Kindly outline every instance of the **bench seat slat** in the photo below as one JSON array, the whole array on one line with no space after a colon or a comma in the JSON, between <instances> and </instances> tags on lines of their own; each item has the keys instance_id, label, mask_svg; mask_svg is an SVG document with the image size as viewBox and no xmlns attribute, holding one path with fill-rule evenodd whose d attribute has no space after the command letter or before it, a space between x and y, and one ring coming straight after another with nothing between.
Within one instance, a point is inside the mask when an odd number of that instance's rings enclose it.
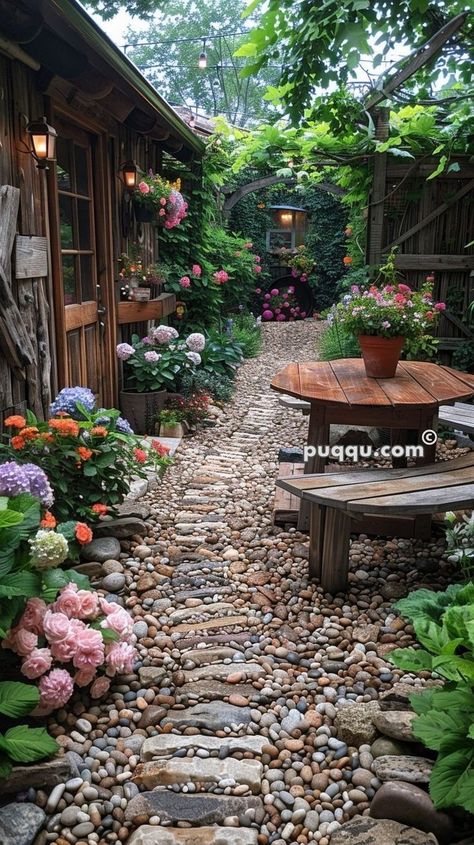
<instances>
[{"instance_id":1,"label":"bench seat slat","mask_svg":"<svg viewBox=\"0 0 474 845\"><path fill-rule=\"evenodd\" d=\"M419 491L391 496L383 496L376 498L349 503L349 512L374 513L382 511L388 514L431 514L437 512L444 512L454 509L470 508L474 506L474 483L467 484L445 488L441 487L427 491Z\"/></svg>"}]
</instances>

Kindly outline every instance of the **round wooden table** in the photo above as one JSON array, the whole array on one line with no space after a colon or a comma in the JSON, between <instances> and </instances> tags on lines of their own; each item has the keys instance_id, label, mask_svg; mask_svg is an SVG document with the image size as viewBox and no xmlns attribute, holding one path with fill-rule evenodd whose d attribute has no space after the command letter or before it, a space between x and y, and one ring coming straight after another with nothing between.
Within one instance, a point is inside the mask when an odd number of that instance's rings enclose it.
<instances>
[{"instance_id":1,"label":"round wooden table","mask_svg":"<svg viewBox=\"0 0 474 845\"><path fill-rule=\"evenodd\" d=\"M415 432L419 440L424 431L437 428L438 406L472 398L474 394L474 376L433 363L405 361L399 363L395 377L390 379L376 379L366 377L363 359L341 359L327 362L290 363L271 380L271 387L275 390L309 402L311 407L307 445L324 446L329 445L329 428L331 424L363 425L391 429L392 444L405 444L409 430ZM305 473L324 472L326 459L316 455L305 462ZM428 463L434 461L436 444L424 446L424 454L418 463ZM309 510L301 504L298 528L307 530L309 523ZM406 465L404 458L393 460L394 467Z\"/></svg>"}]
</instances>

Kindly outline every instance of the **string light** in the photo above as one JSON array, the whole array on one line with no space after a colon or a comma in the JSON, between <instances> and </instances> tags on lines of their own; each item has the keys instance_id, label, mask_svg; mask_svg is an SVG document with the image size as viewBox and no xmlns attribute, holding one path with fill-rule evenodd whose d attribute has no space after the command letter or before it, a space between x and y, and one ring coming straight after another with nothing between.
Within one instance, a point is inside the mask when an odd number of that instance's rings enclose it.
<instances>
[{"instance_id":1,"label":"string light","mask_svg":"<svg viewBox=\"0 0 474 845\"><path fill-rule=\"evenodd\" d=\"M200 54L199 53L198 65L199 69L205 69L207 66L207 55L205 51L206 51L206 40L204 37L202 44L202 50Z\"/></svg>"}]
</instances>

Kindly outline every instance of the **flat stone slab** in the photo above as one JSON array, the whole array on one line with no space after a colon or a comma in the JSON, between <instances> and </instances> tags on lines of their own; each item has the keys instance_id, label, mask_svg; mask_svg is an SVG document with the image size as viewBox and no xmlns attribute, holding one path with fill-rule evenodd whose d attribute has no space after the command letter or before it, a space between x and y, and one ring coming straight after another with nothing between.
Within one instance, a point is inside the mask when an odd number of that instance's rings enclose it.
<instances>
[{"instance_id":1,"label":"flat stone slab","mask_svg":"<svg viewBox=\"0 0 474 845\"><path fill-rule=\"evenodd\" d=\"M131 799L125 811L125 821L131 821L137 816L146 815L150 816L158 815L162 822L174 823L184 821L191 824L200 825L222 824L225 818L236 815L241 817L247 809L262 810L263 806L261 798L250 796L243 797L230 795L192 794L175 793L169 790L159 788L149 792L143 792Z\"/></svg>"},{"instance_id":2,"label":"flat stone slab","mask_svg":"<svg viewBox=\"0 0 474 845\"><path fill-rule=\"evenodd\" d=\"M40 762L27 765L14 765L8 779L0 782L0 794L2 795L18 793L32 787L36 788L49 789L70 779L74 773L72 765L70 760L67 756L63 756ZM2 842L0 835L0 843Z\"/></svg>"},{"instance_id":3,"label":"flat stone slab","mask_svg":"<svg viewBox=\"0 0 474 845\"><path fill-rule=\"evenodd\" d=\"M234 613L236 612L233 604L228 602L215 602L217 603L204 604L194 607L182 608L175 610L169 615L169 619L173 622L182 622L189 618L202 615L213 615L217 613L221 613L228 610Z\"/></svg>"},{"instance_id":4,"label":"flat stone slab","mask_svg":"<svg viewBox=\"0 0 474 845\"><path fill-rule=\"evenodd\" d=\"M373 770L376 776L383 781L405 781L411 783L429 783L431 772L435 762L427 758L412 756L385 755L375 759L372 765Z\"/></svg>"},{"instance_id":5,"label":"flat stone slab","mask_svg":"<svg viewBox=\"0 0 474 845\"><path fill-rule=\"evenodd\" d=\"M232 659L235 654L239 654L243 653L233 647L225 647L219 648L211 648L193 649L187 652L182 655L182 660L190 660L197 666L202 666L220 662L226 659ZM241 663L237 664L229 664L229 667L232 666L236 669L240 667Z\"/></svg>"},{"instance_id":6,"label":"flat stone slab","mask_svg":"<svg viewBox=\"0 0 474 845\"><path fill-rule=\"evenodd\" d=\"M378 820L367 817L358 817L346 823L333 833L331 837L331 845L438 845L438 841L432 833L427 833L391 820L383 819Z\"/></svg>"},{"instance_id":7,"label":"flat stone slab","mask_svg":"<svg viewBox=\"0 0 474 845\"><path fill-rule=\"evenodd\" d=\"M239 695L249 699L255 699L260 696L260 692L249 684L231 684L216 680L211 679L204 679L185 684L179 688L180 695L184 695L202 698L207 698L210 700L222 699L232 695Z\"/></svg>"},{"instance_id":8,"label":"flat stone slab","mask_svg":"<svg viewBox=\"0 0 474 845\"><path fill-rule=\"evenodd\" d=\"M226 727L231 727L235 724L240 725L248 725L251 720L251 712L249 707L238 707L221 701L217 702L202 703L192 707L177 711L168 711L169 715L163 721L163 725L171 724L175 728L194 727L212 730L220 730Z\"/></svg>"},{"instance_id":9,"label":"flat stone slab","mask_svg":"<svg viewBox=\"0 0 474 845\"><path fill-rule=\"evenodd\" d=\"M114 537L118 539L125 539L131 537L136 534L142 536L146 536L147 532L147 526L140 518L128 516L126 517L120 517L113 519L104 519L94 526L93 533L95 538L109 537Z\"/></svg>"},{"instance_id":10,"label":"flat stone slab","mask_svg":"<svg viewBox=\"0 0 474 845\"><path fill-rule=\"evenodd\" d=\"M262 764L255 760L237 760L233 758L227 758L223 760L215 758L174 758L167 760L156 760L139 764L134 771L133 782L152 790L154 787L193 782L216 783L225 778L233 778L237 784L246 784L254 794L260 791L263 769Z\"/></svg>"},{"instance_id":11,"label":"flat stone slab","mask_svg":"<svg viewBox=\"0 0 474 845\"><path fill-rule=\"evenodd\" d=\"M174 644L174 647L180 650L186 650L198 646L202 643L213 645L215 643L229 643L229 634L226 632L221 632L219 633L202 636L196 635L192 637L181 639ZM248 631L231 634L231 641L240 644L244 644L248 642L250 636Z\"/></svg>"},{"instance_id":12,"label":"flat stone slab","mask_svg":"<svg viewBox=\"0 0 474 845\"><path fill-rule=\"evenodd\" d=\"M204 557L199 560L190 562L185 562L177 564L175 568L175 571L180 574L190 574L197 571L222 569L228 566L228 561L222 560L206 560Z\"/></svg>"},{"instance_id":13,"label":"flat stone slab","mask_svg":"<svg viewBox=\"0 0 474 845\"><path fill-rule=\"evenodd\" d=\"M237 828L227 827L223 828L213 827L206 827L187 829L143 825L132 834L128 841L129 845L258 845L257 830L246 828Z\"/></svg>"},{"instance_id":14,"label":"flat stone slab","mask_svg":"<svg viewBox=\"0 0 474 845\"><path fill-rule=\"evenodd\" d=\"M247 623L247 616L242 615L234 616L229 615L224 617L220 616L216 619L212 619L204 621L196 621L192 623L184 623L172 626L171 633L188 633L192 631L216 628L232 627L237 625L242 626Z\"/></svg>"},{"instance_id":15,"label":"flat stone slab","mask_svg":"<svg viewBox=\"0 0 474 845\"><path fill-rule=\"evenodd\" d=\"M207 679L227 679L229 675L240 672L249 678L261 678L267 674L260 664L254 662L242 663L235 664L216 663L206 666L201 666L191 670L184 671L186 682L192 682Z\"/></svg>"},{"instance_id":16,"label":"flat stone slab","mask_svg":"<svg viewBox=\"0 0 474 845\"><path fill-rule=\"evenodd\" d=\"M231 586L226 586L222 584L222 585L214 589L211 587L205 587L194 589L190 589L175 593L174 598L175 602L184 602L190 598L199 598L212 597L215 595L221 595L230 594L232 590Z\"/></svg>"},{"instance_id":17,"label":"flat stone slab","mask_svg":"<svg viewBox=\"0 0 474 845\"><path fill-rule=\"evenodd\" d=\"M235 752L250 752L261 756L263 747L269 743L268 737L256 736L249 736L221 738L202 735L184 736L172 734L163 734L146 739L141 748L141 761L146 762L158 758L174 754L178 749L199 748L212 752L219 751L226 749L229 755Z\"/></svg>"}]
</instances>

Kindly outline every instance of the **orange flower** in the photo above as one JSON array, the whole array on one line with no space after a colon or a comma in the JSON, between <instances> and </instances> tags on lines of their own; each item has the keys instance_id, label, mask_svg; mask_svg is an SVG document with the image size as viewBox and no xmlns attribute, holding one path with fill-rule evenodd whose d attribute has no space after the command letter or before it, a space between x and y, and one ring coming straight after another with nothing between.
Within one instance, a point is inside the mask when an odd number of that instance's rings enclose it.
<instances>
[{"instance_id":1,"label":"orange flower","mask_svg":"<svg viewBox=\"0 0 474 845\"><path fill-rule=\"evenodd\" d=\"M33 440L37 438L39 434L38 428L34 426L24 427L19 433L19 436L23 437L26 440Z\"/></svg>"},{"instance_id":2,"label":"orange flower","mask_svg":"<svg viewBox=\"0 0 474 845\"><path fill-rule=\"evenodd\" d=\"M353 260L351 256L344 256L343 261L344 265L348 266L352 264Z\"/></svg>"},{"instance_id":3,"label":"orange flower","mask_svg":"<svg viewBox=\"0 0 474 845\"><path fill-rule=\"evenodd\" d=\"M91 530L85 523L77 522L75 528L75 536L77 540L80 544L86 544L91 542L93 535Z\"/></svg>"},{"instance_id":4,"label":"orange flower","mask_svg":"<svg viewBox=\"0 0 474 845\"><path fill-rule=\"evenodd\" d=\"M100 515L104 515L106 514L108 509L107 505L106 505L102 503L94 503L96 504L92 505L91 510L96 514Z\"/></svg>"},{"instance_id":5,"label":"orange flower","mask_svg":"<svg viewBox=\"0 0 474 845\"><path fill-rule=\"evenodd\" d=\"M77 437L80 430L78 424L73 420L69 418L65 419L53 419L49 420L49 425L52 429L57 431L61 436L70 436Z\"/></svg>"},{"instance_id":6,"label":"orange flower","mask_svg":"<svg viewBox=\"0 0 474 845\"><path fill-rule=\"evenodd\" d=\"M152 449L157 452L159 456L164 456L168 454L170 450L169 447L163 444L158 440L152 440L151 445Z\"/></svg>"},{"instance_id":7,"label":"orange flower","mask_svg":"<svg viewBox=\"0 0 474 845\"><path fill-rule=\"evenodd\" d=\"M26 442L23 437L21 437L17 435L18 436L13 436L11 439L11 445L13 449L18 450L22 449L25 445Z\"/></svg>"},{"instance_id":8,"label":"orange flower","mask_svg":"<svg viewBox=\"0 0 474 845\"><path fill-rule=\"evenodd\" d=\"M87 461L88 460L92 457L93 453L94 452L86 447L82 446L78 447L76 451L77 453L83 461Z\"/></svg>"},{"instance_id":9,"label":"orange flower","mask_svg":"<svg viewBox=\"0 0 474 845\"><path fill-rule=\"evenodd\" d=\"M12 415L5 419L4 422L5 426L9 426L20 429L25 427L26 421L24 417L20 415Z\"/></svg>"},{"instance_id":10,"label":"orange flower","mask_svg":"<svg viewBox=\"0 0 474 845\"><path fill-rule=\"evenodd\" d=\"M90 430L91 435L106 437L108 433L107 429L103 426L95 426Z\"/></svg>"},{"instance_id":11,"label":"orange flower","mask_svg":"<svg viewBox=\"0 0 474 845\"><path fill-rule=\"evenodd\" d=\"M50 511L45 511L43 518L40 523L40 527L48 529L49 528L53 529L57 526L57 521L53 515Z\"/></svg>"},{"instance_id":12,"label":"orange flower","mask_svg":"<svg viewBox=\"0 0 474 845\"><path fill-rule=\"evenodd\" d=\"M48 443L54 442L54 438L52 434L48 432L44 432L39 435L40 439Z\"/></svg>"},{"instance_id":13,"label":"orange flower","mask_svg":"<svg viewBox=\"0 0 474 845\"><path fill-rule=\"evenodd\" d=\"M142 463L146 462L147 458L147 454L144 450L139 448L135 448L134 450L134 454L137 461L137 462Z\"/></svg>"}]
</instances>

